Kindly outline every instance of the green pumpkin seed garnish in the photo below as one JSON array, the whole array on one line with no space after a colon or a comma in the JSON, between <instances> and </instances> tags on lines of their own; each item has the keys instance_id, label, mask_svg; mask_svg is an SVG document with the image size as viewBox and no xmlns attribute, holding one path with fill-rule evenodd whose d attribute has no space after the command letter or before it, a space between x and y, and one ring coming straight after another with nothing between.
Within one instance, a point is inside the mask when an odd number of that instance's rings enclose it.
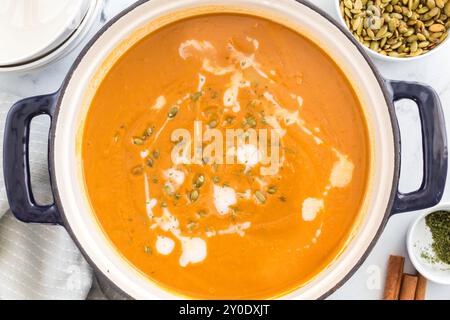
<instances>
[{"instance_id":1,"label":"green pumpkin seed garnish","mask_svg":"<svg viewBox=\"0 0 450 320\"><path fill-rule=\"evenodd\" d=\"M255 128L257 124L256 118L251 115L247 115L245 119L244 124L245 125L251 128Z\"/></svg>"},{"instance_id":2,"label":"green pumpkin seed garnish","mask_svg":"<svg viewBox=\"0 0 450 320\"><path fill-rule=\"evenodd\" d=\"M191 193L189 195L189 199L193 202L197 201L199 197L199 191L195 189L196 190L191 191Z\"/></svg>"},{"instance_id":3,"label":"green pumpkin seed garnish","mask_svg":"<svg viewBox=\"0 0 450 320\"><path fill-rule=\"evenodd\" d=\"M205 181L205 176L202 174L200 174L196 176L193 182L194 187L197 188L197 189L202 187Z\"/></svg>"},{"instance_id":4,"label":"green pumpkin seed garnish","mask_svg":"<svg viewBox=\"0 0 450 320\"><path fill-rule=\"evenodd\" d=\"M177 192L174 196L175 200L178 200L182 198L182 195L178 193Z\"/></svg>"},{"instance_id":5,"label":"green pumpkin seed garnish","mask_svg":"<svg viewBox=\"0 0 450 320\"><path fill-rule=\"evenodd\" d=\"M142 165L139 165L135 167L131 170L132 175L137 176L142 175L144 173L144 169Z\"/></svg>"},{"instance_id":6,"label":"green pumpkin seed garnish","mask_svg":"<svg viewBox=\"0 0 450 320\"><path fill-rule=\"evenodd\" d=\"M132 143L135 145L142 145L144 144L144 140L140 137L133 137L132 139Z\"/></svg>"},{"instance_id":7,"label":"green pumpkin seed garnish","mask_svg":"<svg viewBox=\"0 0 450 320\"><path fill-rule=\"evenodd\" d=\"M144 252L147 254L153 254L153 252L152 248L148 246L144 246Z\"/></svg>"},{"instance_id":8,"label":"green pumpkin seed garnish","mask_svg":"<svg viewBox=\"0 0 450 320\"><path fill-rule=\"evenodd\" d=\"M171 108L168 113L168 118L171 119L175 118L179 110L180 109L176 106L175 106Z\"/></svg>"},{"instance_id":9,"label":"green pumpkin seed garnish","mask_svg":"<svg viewBox=\"0 0 450 320\"><path fill-rule=\"evenodd\" d=\"M264 194L260 191L256 191L255 194L255 196L257 200L260 204L265 204L266 202L266 198Z\"/></svg>"},{"instance_id":10,"label":"green pumpkin seed garnish","mask_svg":"<svg viewBox=\"0 0 450 320\"><path fill-rule=\"evenodd\" d=\"M147 139L148 138L152 135L154 131L152 127L147 128L144 132L143 137L143 138Z\"/></svg>"},{"instance_id":11,"label":"green pumpkin seed garnish","mask_svg":"<svg viewBox=\"0 0 450 320\"><path fill-rule=\"evenodd\" d=\"M188 230L193 231L196 227L197 229L198 223L198 222L190 220L187 225Z\"/></svg>"},{"instance_id":12,"label":"green pumpkin seed garnish","mask_svg":"<svg viewBox=\"0 0 450 320\"><path fill-rule=\"evenodd\" d=\"M276 193L278 189L276 186L270 186L267 191L268 193L272 195Z\"/></svg>"},{"instance_id":13,"label":"green pumpkin seed garnish","mask_svg":"<svg viewBox=\"0 0 450 320\"><path fill-rule=\"evenodd\" d=\"M159 159L160 155L159 151L155 150L152 152L152 154L154 159L157 159L155 160Z\"/></svg>"},{"instance_id":14,"label":"green pumpkin seed garnish","mask_svg":"<svg viewBox=\"0 0 450 320\"><path fill-rule=\"evenodd\" d=\"M197 215L202 218L207 216L208 215L206 211L205 210L201 210L197 212Z\"/></svg>"},{"instance_id":15,"label":"green pumpkin seed garnish","mask_svg":"<svg viewBox=\"0 0 450 320\"><path fill-rule=\"evenodd\" d=\"M360 43L366 47L383 55L402 58L417 56L428 52L440 44L447 38L450 27L450 0L340 0L340 11L349 29Z\"/></svg>"},{"instance_id":16,"label":"green pumpkin seed garnish","mask_svg":"<svg viewBox=\"0 0 450 320\"><path fill-rule=\"evenodd\" d=\"M149 157L147 157L145 161L146 165L149 167L153 167L154 163L154 161Z\"/></svg>"}]
</instances>

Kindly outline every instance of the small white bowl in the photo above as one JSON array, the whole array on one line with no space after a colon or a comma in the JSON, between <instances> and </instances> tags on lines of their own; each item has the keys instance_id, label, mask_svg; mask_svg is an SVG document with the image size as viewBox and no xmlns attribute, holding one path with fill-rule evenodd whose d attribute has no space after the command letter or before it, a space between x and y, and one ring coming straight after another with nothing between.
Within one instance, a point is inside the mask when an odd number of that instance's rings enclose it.
<instances>
[{"instance_id":1,"label":"small white bowl","mask_svg":"<svg viewBox=\"0 0 450 320\"><path fill-rule=\"evenodd\" d=\"M438 211L450 211L450 204L441 204L426 212L419 216L410 226L407 236L407 249L411 262L419 273L429 280L433 282L446 285L450 285L450 265L438 262L439 261L430 261L434 254L431 247L432 243L432 233L426 225L425 219L428 215Z\"/></svg>"},{"instance_id":2,"label":"small white bowl","mask_svg":"<svg viewBox=\"0 0 450 320\"><path fill-rule=\"evenodd\" d=\"M425 58L439 51L448 46L450 37L447 37L442 43L433 49L426 53L418 56L401 58L387 56L380 54L361 44L360 44L371 57L380 60L390 62L408 62L417 60ZM340 9L340 4L341 0L334 0L334 6L336 15L338 19L338 22L342 25L353 35L353 33L348 28L344 18L341 14Z\"/></svg>"}]
</instances>

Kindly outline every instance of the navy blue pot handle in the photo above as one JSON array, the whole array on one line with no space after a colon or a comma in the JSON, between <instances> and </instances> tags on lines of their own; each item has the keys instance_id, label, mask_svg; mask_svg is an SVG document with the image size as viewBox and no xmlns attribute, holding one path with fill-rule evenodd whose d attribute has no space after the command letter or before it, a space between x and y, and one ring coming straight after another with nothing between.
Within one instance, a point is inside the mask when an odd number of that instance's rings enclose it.
<instances>
[{"instance_id":1,"label":"navy blue pot handle","mask_svg":"<svg viewBox=\"0 0 450 320\"><path fill-rule=\"evenodd\" d=\"M405 194L397 192L393 205L392 214L408 211L418 210L431 207L439 203L442 197L444 191L447 175L448 159L447 140L444 117L441 102L435 90L428 86L414 82L392 81L388 81L387 83L391 90L393 100L409 99L415 101L417 104L421 121L422 130L423 164L423 180L420 188L416 191Z\"/></svg>"},{"instance_id":2,"label":"navy blue pot handle","mask_svg":"<svg viewBox=\"0 0 450 320\"><path fill-rule=\"evenodd\" d=\"M58 93L49 95L34 97L22 100L16 103L11 109L7 117L4 138L3 160L5 184L10 207L12 212L16 218L24 222L36 223L59 224L63 224L55 204L44 206L38 205L35 200L31 188L29 161L29 137L31 120L38 115L46 114L52 117L55 109Z\"/></svg>"}]
</instances>

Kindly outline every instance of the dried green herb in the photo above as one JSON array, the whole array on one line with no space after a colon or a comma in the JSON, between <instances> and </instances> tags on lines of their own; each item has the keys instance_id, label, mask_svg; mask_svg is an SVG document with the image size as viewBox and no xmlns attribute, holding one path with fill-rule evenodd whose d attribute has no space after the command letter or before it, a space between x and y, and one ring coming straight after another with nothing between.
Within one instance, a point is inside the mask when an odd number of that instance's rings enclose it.
<instances>
[{"instance_id":1,"label":"dried green herb","mask_svg":"<svg viewBox=\"0 0 450 320\"><path fill-rule=\"evenodd\" d=\"M426 216L426 225L429 227L432 234L433 243L432 244L432 248L437 258L443 263L450 264L450 212L443 211L439 211Z\"/></svg>"}]
</instances>

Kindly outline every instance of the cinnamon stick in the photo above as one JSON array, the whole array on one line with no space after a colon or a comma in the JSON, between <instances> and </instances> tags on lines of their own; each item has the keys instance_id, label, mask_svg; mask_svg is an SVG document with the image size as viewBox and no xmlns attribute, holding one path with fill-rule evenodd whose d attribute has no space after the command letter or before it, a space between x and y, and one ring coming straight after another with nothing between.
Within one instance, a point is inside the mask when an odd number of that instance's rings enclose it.
<instances>
[{"instance_id":1,"label":"cinnamon stick","mask_svg":"<svg viewBox=\"0 0 450 320\"><path fill-rule=\"evenodd\" d=\"M425 300L426 298L427 283L427 279L421 275L419 273L418 277L417 286L415 296L415 300Z\"/></svg>"},{"instance_id":2,"label":"cinnamon stick","mask_svg":"<svg viewBox=\"0 0 450 320\"><path fill-rule=\"evenodd\" d=\"M391 255L389 258L385 285L384 292L384 300L398 300L403 272L404 263L405 257Z\"/></svg>"},{"instance_id":3,"label":"cinnamon stick","mask_svg":"<svg viewBox=\"0 0 450 320\"><path fill-rule=\"evenodd\" d=\"M418 277L413 275L408 274L404 274L403 276L400 293L399 298L399 300L415 300L416 290L417 289Z\"/></svg>"}]
</instances>

